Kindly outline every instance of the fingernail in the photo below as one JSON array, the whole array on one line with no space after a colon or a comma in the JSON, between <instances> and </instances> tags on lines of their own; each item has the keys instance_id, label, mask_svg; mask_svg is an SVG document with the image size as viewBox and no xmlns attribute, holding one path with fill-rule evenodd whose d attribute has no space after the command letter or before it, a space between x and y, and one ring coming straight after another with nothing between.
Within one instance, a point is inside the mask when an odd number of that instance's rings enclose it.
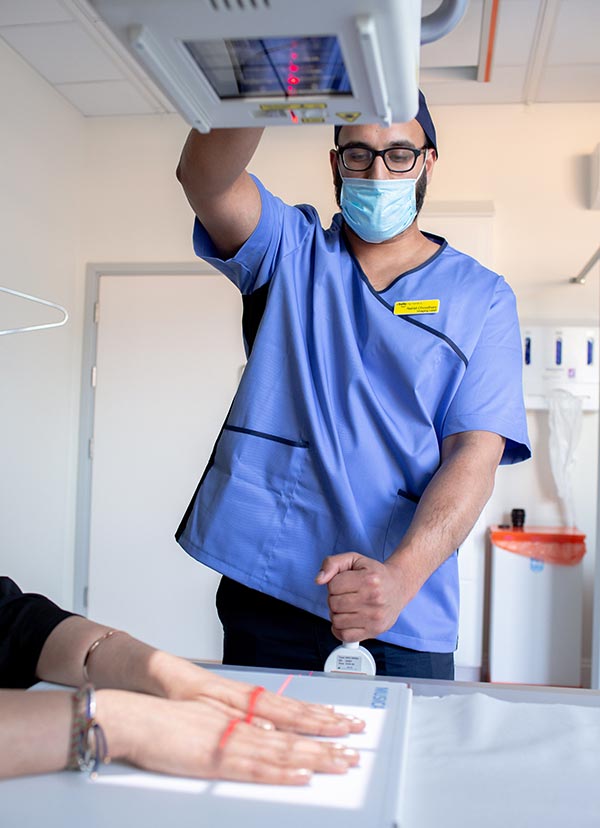
<instances>
[{"instance_id":1,"label":"fingernail","mask_svg":"<svg viewBox=\"0 0 600 828\"><path fill-rule=\"evenodd\" d=\"M308 769L304 768L300 768L293 771L293 772L295 776L303 778L308 779L312 777L312 771Z\"/></svg>"},{"instance_id":2,"label":"fingernail","mask_svg":"<svg viewBox=\"0 0 600 828\"><path fill-rule=\"evenodd\" d=\"M358 758L359 754L357 750L350 748L340 746L342 755L349 759L353 759Z\"/></svg>"},{"instance_id":3,"label":"fingernail","mask_svg":"<svg viewBox=\"0 0 600 828\"><path fill-rule=\"evenodd\" d=\"M342 717L347 721L353 724L364 724L364 720L361 719L357 717L350 715L339 714L344 716Z\"/></svg>"},{"instance_id":4,"label":"fingernail","mask_svg":"<svg viewBox=\"0 0 600 828\"><path fill-rule=\"evenodd\" d=\"M265 721L263 722L254 722L254 724L262 729L266 730L271 731L275 729L275 727L271 722Z\"/></svg>"},{"instance_id":5,"label":"fingernail","mask_svg":"<svg viewBox=\"0 0 600 828\"><path fill-rule=\"evenodd\" d=\"M317 574L315 578L315 580L320 580L318 579L325 575L325 572L322 570L320 570Z\"/></svg>"},{"instance_id":6,"label":"fingernail","mask_svg":"<svg viewBox=\"0 0 600 828\"><path fill-rule=\"evenodd\" d=\"M333 759L333 763L332 763L334 767L339 768L347 769L348 767L348 761L340 757L334 757Z\"/></svg>"}]
</instances>

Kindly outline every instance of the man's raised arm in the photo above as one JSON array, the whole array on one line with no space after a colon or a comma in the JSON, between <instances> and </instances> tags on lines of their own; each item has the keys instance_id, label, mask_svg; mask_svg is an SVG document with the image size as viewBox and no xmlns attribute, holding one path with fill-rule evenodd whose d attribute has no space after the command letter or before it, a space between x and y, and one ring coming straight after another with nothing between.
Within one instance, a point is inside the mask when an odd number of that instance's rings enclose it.
<instances>
[{"instance_id":1,"label":"man's raised arm","mask_svg":"<svg viewBox=\"0 0 600 828\"><path fill-rule=\"evenodd\" d=\"M260 194L246 170L264 131L260 128L241 128L237 129L216 129L207 134L191 131L184 146L176 174L194 211L207 231L222 258L228 258L234 255L253 232L259 221L261 209Z\"/></svg>"}]
</instances>

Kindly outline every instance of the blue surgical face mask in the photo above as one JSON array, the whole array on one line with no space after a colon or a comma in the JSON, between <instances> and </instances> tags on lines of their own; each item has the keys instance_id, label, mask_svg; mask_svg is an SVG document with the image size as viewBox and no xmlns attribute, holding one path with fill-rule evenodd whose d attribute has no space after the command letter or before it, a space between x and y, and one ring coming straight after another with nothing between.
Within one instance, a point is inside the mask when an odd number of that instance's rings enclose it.
<instances>
[{"instance_id":1,"label":"blue surgical face mask","mask_svg":"<svg viewBox=\"0 0 600 828\"><path fill-rule=\"evenodd\" d=\"M416 179L400 179L386 180L343 177L340 200L341 209L345 220L351 229L363 240L370 243L380 243L398 235L408 228L414 221L417 213L416 200L416 184L425 169L425 163Z\"/></svg>"}]
</instances>

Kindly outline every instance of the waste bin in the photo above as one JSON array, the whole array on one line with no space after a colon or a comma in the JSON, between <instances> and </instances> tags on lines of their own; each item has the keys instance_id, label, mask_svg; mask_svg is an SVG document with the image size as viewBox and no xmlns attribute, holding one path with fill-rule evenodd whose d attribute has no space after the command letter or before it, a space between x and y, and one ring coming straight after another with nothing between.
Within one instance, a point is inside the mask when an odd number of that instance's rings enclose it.
<instances>
[{"instance_id":1,"label":"waste bin","mask_svg":"<svg viewBox=\"0 0 600 828\"><path fill-rule=\"evenodd\" d=\"M580 686L582 616L582 559L585 553L585 535L576 529L543 527L509 528L495 526L490 528L491 546L491 573L489 647L489 681L564 686Z\"/></svg>"}]
</instances>

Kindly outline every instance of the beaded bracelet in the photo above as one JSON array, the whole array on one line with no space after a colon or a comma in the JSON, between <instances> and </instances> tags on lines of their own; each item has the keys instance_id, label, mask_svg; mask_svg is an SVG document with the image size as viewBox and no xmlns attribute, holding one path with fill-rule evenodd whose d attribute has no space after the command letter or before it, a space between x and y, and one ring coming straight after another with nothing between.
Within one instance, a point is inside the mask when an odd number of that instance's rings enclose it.
<instances>
[{"instance_id":1,"label":"beaded bracelet","mask_svg":"<svg viewBox=\"0 0 600 828\"><path fill-rule=\"evenodd\" d=\"M73 693L72 697L73 715L67 768L89 773L91 778L96 778L99 764L108 764L110 760L106 739L102 728L95 718L96 712L95 688L90 684L85 684Z\"/></svg>"}]
</instances>

